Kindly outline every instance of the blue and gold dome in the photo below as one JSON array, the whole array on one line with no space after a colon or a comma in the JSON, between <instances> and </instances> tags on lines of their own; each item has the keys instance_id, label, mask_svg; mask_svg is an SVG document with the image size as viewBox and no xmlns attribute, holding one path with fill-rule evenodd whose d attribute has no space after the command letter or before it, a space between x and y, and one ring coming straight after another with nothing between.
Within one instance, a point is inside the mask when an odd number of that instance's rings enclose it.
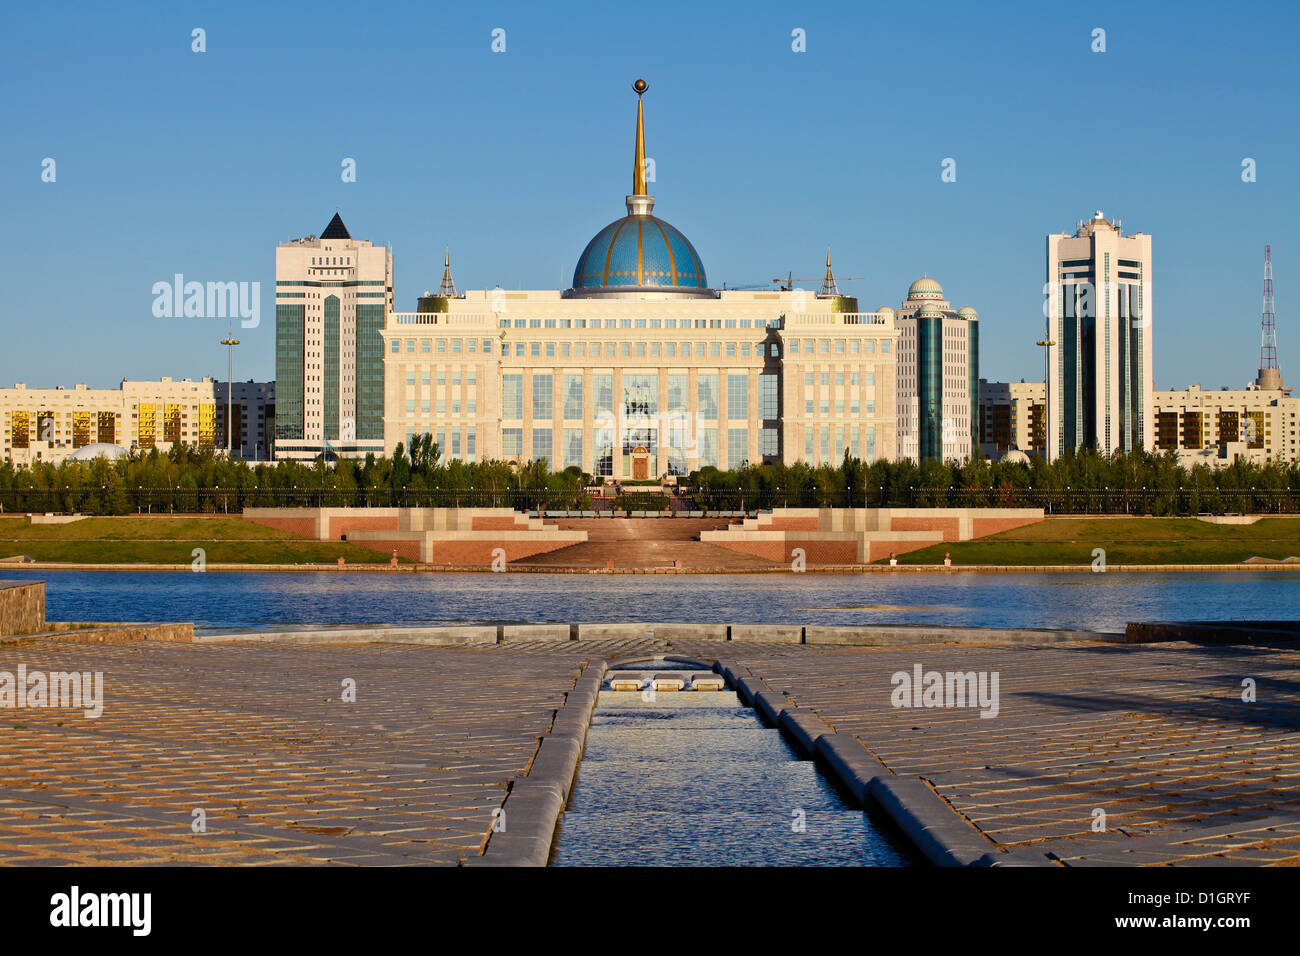
<instances>
[{"instance_id":1,"label":"blue and gold dome","mask_svg":"<svg viewBox=\"0 0 1300 956\"><path fill-rule=\"evenodd\" d=\"M630 214L609 224L591 240L579 259L573 278L573 287L576 292L586 290L637 291L707 290L707 281L704 268L696 250L683 234L669 223L649 214L635 215Z\"/></svg>"},{"instance_id":2,"label":"blue and gold dome","mask_svg":"<svg viewBox=\"0 0 1300 956\"><path fill-rule=\"evenodd\" d=\"M566 295L583 297L644 292L712 296L701 259L690 241L672 225L652 215L654 199L646 189L643 108L640 98L648 87L642 79L633 84L638 97L633 193L626 198L627 215L607 225L588 243L576 265L572 287Z\"/></svg>"}]
</instances>

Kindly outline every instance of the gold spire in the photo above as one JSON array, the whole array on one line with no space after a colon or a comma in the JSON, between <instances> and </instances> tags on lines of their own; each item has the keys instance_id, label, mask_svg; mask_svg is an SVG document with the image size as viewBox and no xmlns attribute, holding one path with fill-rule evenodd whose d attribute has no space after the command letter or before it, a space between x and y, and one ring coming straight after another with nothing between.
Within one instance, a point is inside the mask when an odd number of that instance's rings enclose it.
<instances>
[{"instance_id":1,"label":"gold spire","mask_svg":"<svg viewBox=\"0 0 1300 956\"><path fill-rule=\"evenodd\" d=\"M645 174L645 153L643 111L641 98L648 88L648 84L642 79L638 79L633 85L633 89L637 92L638 96L633 188L633 195L640 196L648 195Z\"/></svg>"},{"instance_id":2,"label":"gold spire","mask_svg":"<svg viewBox=\"0 0 1300 956\"><path fill-rule=\"evenodd\" d=\"M818 294L820 296L835 296L839 295L836 281L832 271L831 256L830 250L828 246L826 261L826 272L821 289Z\"/></svg>"},{"instance_id":3,"label":"gold spire","mask_svg":"<svg viewBox=\"0 0 1300 956\"><path fill-rule=\"evenodd\" d=\"M444 272L437 296L448 298L453 298L457 297L457 291L450 271L449 262L449 248L446 248L444 256Z\"/></svg>"}]
</instances>

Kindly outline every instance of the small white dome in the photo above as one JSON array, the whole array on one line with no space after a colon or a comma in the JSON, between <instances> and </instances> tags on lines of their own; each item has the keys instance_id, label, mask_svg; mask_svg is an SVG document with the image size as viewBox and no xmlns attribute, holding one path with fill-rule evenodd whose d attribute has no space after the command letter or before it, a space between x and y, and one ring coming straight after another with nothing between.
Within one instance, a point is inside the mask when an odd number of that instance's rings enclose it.
<instances>
[{"instance_id":1,"label":"small white dome","mask_svg":"<svg viewBox=\"0 0 1300 956\"><path fill-rule=\"evenodd\" d=\"M95 443L81 447L68 456L68 460L79 461L88 461L100 458L115 460L129 457L129 451L121 446L113 443Z\"/></svg>"},{"instance_id":2,"label":"small white dome","mask_svg":"<svg viewBox=\"0 0 1300 956\"><path fill-rule=\"evenodd\" d=\"M939 283L934 279L927 277L923 277L914 281L909 288L908 299L943 299L943 290Z\"/></svg>"}]
</instances>

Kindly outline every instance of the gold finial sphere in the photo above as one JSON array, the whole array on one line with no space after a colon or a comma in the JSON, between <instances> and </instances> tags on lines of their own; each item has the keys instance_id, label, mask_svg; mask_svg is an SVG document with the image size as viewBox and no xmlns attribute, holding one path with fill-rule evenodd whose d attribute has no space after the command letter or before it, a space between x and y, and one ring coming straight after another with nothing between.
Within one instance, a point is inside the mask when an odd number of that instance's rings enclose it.
<instances>
[{"instance_id":1,"label":"gold finial sphere","mask_svg":"<svg viewBox=\"0 0 1300 956\"><path fill-rule=\"evenodd\" d=\"M646 92L648 88L648 84L643 79L639 79L633 83L633 90L640 96Z\"/></svg>"}]
</instances>

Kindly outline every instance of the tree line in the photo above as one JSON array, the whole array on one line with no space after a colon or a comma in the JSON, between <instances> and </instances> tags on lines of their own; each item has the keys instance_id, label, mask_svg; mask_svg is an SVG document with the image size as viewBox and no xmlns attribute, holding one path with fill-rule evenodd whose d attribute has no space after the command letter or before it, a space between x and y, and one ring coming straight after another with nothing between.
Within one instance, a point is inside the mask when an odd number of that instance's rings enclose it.
<instances>
[{"instance_id":1,"label":"tree line","mask_svg":"<svg viewBox=\"0 0 1300 956\"><path fill-rule=\"evenodd\" d=\"M646 496L623 487L616 498L594 498L587 489L602 482L573 467L553 474L544 460L521 464L499 460L470 463L444 459L432 437L424 434L391 455L333 461L250 463L185 446L118 459L0 466L0 512L55 512L95 514L167 513L237 513L245 507L394 507L463 506L566 510L608 507L631 508L641 501L650 509L750 511L778 507L1042 507L1053 513L1121 513L1167 515L1234 512L1300 513L1300 464L1271 462L1262 466L1240 461L1222 469L1180 467L1173 452L1103 455L1087 450L1048 462L1034 457L1027 464L974 459L964 462L862 461L847 455L838 465L747 465L725 472L709 466L679 480L680 489Z\"/></svg>"},{"instance_id":2,"label":"tree line","mask_svg":"<svg viewBox=\"0 0 1300 956\"><path fill-rule=\"evenodd\" d=\"M847 455L839 465L810 466L804 463L748 466L727 472L705 467L693 477L701 495L717 500L745 501L743 507L803 506L906 507L1042 507L1053 513L1123 513L1165 515L1235 512L1297 512L1300 508L1300 464L1275 462L1259 465L1240 460L1217 471L1200 463L1189 469L1179 465L1176 453L1131 452L1105 456L1087 449L1048 461L1036 456L1025 463L974 458L961 463L930 460L919 464L911 460L863 462Z\"/></svg>"}]
</instances>

